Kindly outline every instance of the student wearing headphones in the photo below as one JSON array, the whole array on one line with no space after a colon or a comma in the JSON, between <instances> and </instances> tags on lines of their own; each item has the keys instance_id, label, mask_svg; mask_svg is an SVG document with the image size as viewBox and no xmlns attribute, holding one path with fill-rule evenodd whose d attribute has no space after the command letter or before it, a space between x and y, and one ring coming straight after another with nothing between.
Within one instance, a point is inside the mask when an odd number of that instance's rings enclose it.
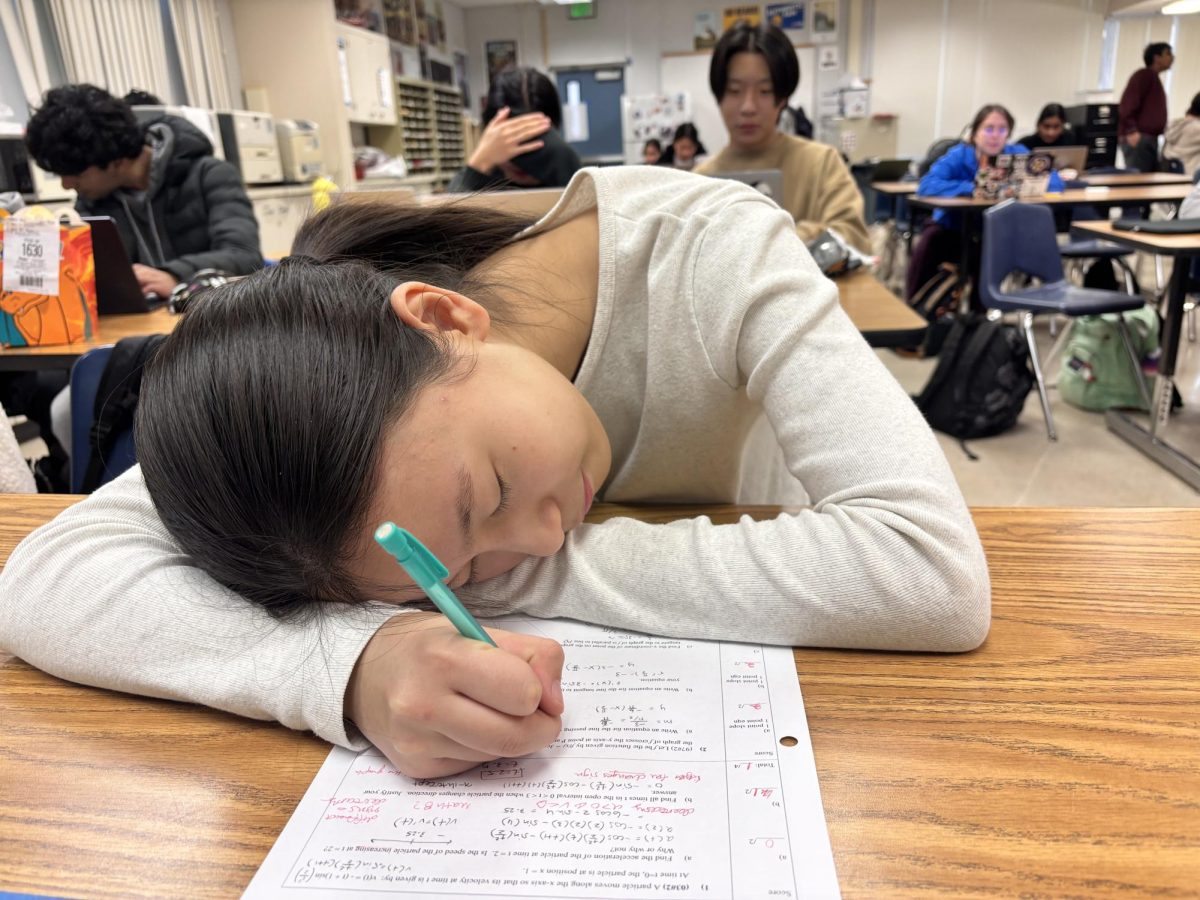
<instances>
[{"instance_id":1,"label":"student wearing headphones","mask_svg":"<svg viewBox=\"0 0 1200 900\"><path fill-rule=\"evenodd\" d=\"M780 116L801 78L795 50L782 30L768 24L750 25L741 20L723 34L713 51L709 81L729 134L729 143L720 153L695 168L701 174L751 170L781 170L785 195L777 201L793 217L798 235L807 242L828 228L864 253L872 252L865 220L862 195L836 148L780 132L777 128Z\"/></svg>"}]
</instances>

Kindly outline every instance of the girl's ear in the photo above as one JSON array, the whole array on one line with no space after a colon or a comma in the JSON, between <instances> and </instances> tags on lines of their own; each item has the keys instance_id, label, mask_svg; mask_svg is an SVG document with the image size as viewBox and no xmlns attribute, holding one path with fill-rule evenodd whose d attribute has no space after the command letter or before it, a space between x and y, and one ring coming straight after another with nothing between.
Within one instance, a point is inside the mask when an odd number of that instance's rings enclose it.
<instances>
[{"instance_id":1,"label":"girl's ear","mask_svg":"<svg viewBox=\"0 0 1200 900\"><path fill-rule=\"evenodd\" d=\"M424 283L410 281L398 285L391 293L390 302L395 314L409 327L438 332L457 332L477 340L486 340L490 331L490 317L486 310L475 301L459 293Z\"/></svg>"}]
</instances>

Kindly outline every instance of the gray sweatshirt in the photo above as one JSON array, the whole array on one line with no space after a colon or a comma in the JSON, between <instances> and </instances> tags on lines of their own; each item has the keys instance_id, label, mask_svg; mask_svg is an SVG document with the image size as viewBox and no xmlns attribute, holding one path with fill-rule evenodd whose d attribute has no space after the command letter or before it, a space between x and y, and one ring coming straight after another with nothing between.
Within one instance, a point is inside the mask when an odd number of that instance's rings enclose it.
<instances>
[{"instance_id":1,"label":"gray sweatshirt","mask_svg":"<svg viewBox=\"0 0 1200 900\"><path fill-rule=\"evenodd\" d=\"M715 525L703 516L660 526L620 518L572 530L559 554L526 562L485 584L491 610L566 617L664 635L829 647L962 651L982 643L989 626L990 592L986 562L973 523L938 445L917 410L841 310L835 286L819 274L786 213L745 185L661 168L583 169L535 230L549 229L593 206L598 207L600 273L593 331L575 383L600 416L613 445L613 468L598 498L615 502L754 502L794 500L802 487L812 506L768 521ZM188 564L157 517L137 467L26 538L0 575L0 646L60 677L120 690L193 701L302 728L349 747L361 741L343 722L343 698L360 650L396 607L331 608L308 623L277 623Z\"/></svg>"}]
</instances>

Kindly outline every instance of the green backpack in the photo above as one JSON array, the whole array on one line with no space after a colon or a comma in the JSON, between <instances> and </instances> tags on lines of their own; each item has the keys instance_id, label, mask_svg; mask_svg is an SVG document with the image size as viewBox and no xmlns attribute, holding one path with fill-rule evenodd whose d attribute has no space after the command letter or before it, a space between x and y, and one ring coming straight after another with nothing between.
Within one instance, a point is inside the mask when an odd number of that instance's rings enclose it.
<instances>
[{"instance_id":1,"label":"green backpack","mask_svg":"<svg viewBox=\"0 0 1200 900\"><path fill-rule=\"evenodd\" d=\"M1115 407L1146 409L1135 378L1146 376L1134 374L1116 322L1117 313L1098 316L1085 316L1074 319L1071 333L1064 350L1058 384L1059 393L1065 401L1083 409L1101 411ZM1159 319L1153 306L1146 306L1124 314L1135 352L1141 361L1159 347Z\"/></svg>"}]
</instances>

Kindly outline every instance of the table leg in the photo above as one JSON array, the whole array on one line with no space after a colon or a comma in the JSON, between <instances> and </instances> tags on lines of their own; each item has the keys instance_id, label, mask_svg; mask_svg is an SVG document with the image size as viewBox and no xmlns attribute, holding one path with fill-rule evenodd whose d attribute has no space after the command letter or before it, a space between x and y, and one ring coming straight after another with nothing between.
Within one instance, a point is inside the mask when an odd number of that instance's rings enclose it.
<instances>
[{"instance_id":1,"label":"table leg","mask_svg":"<svg viewBox=\"0 0 1200 900\"><path fill-rule=\"evenodd\" d=\"M1191 256L1177 256L1174 261L1161 340L1162 351L1150 415L1150 428L1146 429L1126 414L1116 410L1109 410L1105 416L1108 428L1200 492L1200 464L1186 454L1168 444L1162 435L1169 418L1174 387L1174 377L1181 334L1184 302Z\"/></svg>"}]
</instances>

